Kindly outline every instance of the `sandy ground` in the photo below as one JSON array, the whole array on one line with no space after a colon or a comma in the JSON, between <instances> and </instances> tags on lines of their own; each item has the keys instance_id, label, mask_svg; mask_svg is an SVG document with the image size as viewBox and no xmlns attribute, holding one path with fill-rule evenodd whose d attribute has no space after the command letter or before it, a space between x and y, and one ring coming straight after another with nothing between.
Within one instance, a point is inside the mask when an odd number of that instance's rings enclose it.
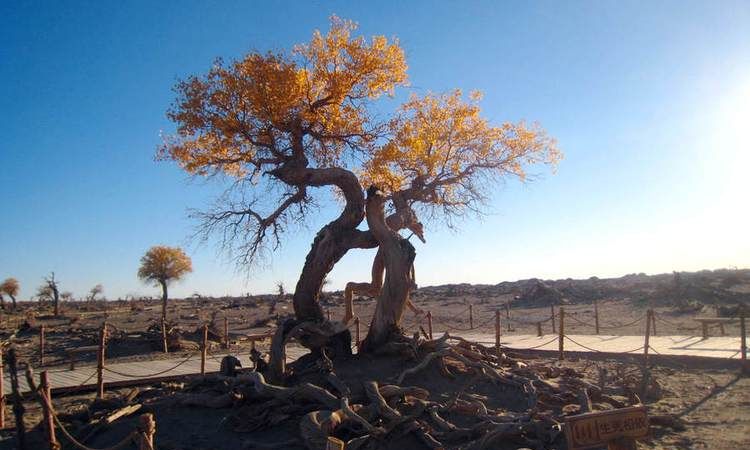
<instances>
[{"instance_id":1,"label":"sandy ground","mask_svg":"<svg viewBox=\"0 0 750 450\"><path fill-rule=\"evenodd\" d=\"M650 412L678 414L687 424L686 430L678 432L667 428L654 427L653 438L640 444L640 448L667 449L671 448L720 449L750 448L750 378L739 377L736 369L720 369L707 365L701 366L680 360L654 367L653 373L662 389L661 398L649 401ZM123 336L132 335L140 338L114 340L108 349L108 360L152 359L165 357L157 340L147 341L143 332L159 318L160 306L154 301L141 310L125 302L104 305L64 304L63 318L53 318L48 309L31 320L32 328L17 334L17 346L21 359L35 366L39 364L38 327L43 323L47 331L46 364L65 363L65 348L96 344L96 329L106 320ZM433 333L446 330L470 328L468 305L473 304L475 331L494 332L495 311L500 308L503 333L536 334L536 322L550 318L550 308L511 308L509 321L504 305L508 298L434 297L417 294L415 304L423 310L433 312ZM273 322L269 314L290 314L292 309L289 297L273 303L268 295L266 300L256 298L217 300L186 300L170 302L169 320L177 321L186 332L191 332L213 317L216 327L223 330L223 318L228 317L231 336L265 331ZM225 431L223 421L228 411L207 414L202 408L178 408L154 405L148 408L156 413L158 424L157 441L162 449L183 449L236 448L246 438L255 436ZM603 301L599 302L600 324L607 334L643 335L645 320L629 325L644 315L647 306L625 301ZM699 324L694 321L695 314L680 314L668 308L655 308L658 318L656 331L660 334L700 334ZM593 382L600 380L600 369L605 368L611 373L635 369L634 361L623 359L596 359L592 358L564 361L563 367L573 367L586 372ZM566 331L571 334L593 333L593 304L566 306L566 316L578 319L566 321ZM93 399L92 394L62 396L55 400L58 411L70 413L85 409ZM131 419L125 419L89 443L95 447L110 444L133 428ZM374 308L374 301L363 299L355 302L355 313L362 318L362 338ZM407 311L403 322L407 329L416 330L420 324L426 329L426 317ZM322 302L332 318L342 317L343 309L335 295ZM37 429L39 422L38 405L28 401L27 429ZM22 322L26 316L9 314L2 318L2 330L7 338L16 322ZM295 433L294 424L282 424L263 436L272 439ZM145 398L169 395L171 385L156 385L141 394ZM15 448L8 431L1 433L0 449ZM738 335L738 326L728 325L725 332L730 335ZM235 351L248 351L249 343L234 346ZM95 356L84 355L84 364L93 362ZM547 334L551 331L551 324L547 320L543 325ZM545 364L558 364L555 360L542 359ZM562 442L550 448L566 448ZM108 396L115 397L119 392L110 392ZM197 341L197 333L188 337Z\"/></svg>"}]
</instances>

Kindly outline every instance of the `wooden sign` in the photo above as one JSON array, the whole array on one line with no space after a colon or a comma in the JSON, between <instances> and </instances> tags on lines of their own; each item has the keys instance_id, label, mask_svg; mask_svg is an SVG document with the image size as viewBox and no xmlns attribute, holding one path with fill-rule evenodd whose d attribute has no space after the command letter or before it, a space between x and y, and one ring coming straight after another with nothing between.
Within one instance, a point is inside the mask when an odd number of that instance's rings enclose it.
<instances>
[{"instance_id":1,"label":"wooden sign","mask_svg":"<svg viewBox=\"0 0 750 450\"><path fill-rule=\"evenodd\" d=\"M607 411L587 413L574 416L570 416L565 419L565 431L569 450L583 450L607 445L611 448L622 448L634 443L635 439L646 437L649 433L649 423L645 406L630 407Z\"/></svg>"}]
</instances>

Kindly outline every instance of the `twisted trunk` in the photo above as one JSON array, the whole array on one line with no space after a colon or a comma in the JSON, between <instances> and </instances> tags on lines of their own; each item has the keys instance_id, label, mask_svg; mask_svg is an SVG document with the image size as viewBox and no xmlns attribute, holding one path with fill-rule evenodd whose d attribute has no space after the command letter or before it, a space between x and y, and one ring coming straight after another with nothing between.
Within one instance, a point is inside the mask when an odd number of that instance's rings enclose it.
<instances>
[{"instance_id":1,"label":"twisted trunk","mask_svg":"<svg viewBox=\"0 0 750 450\"><path fill-rule=\"evenodd\" d=\"M290 186L309 187L336 186L341 192L346 202L344 209L338 218L326 225L317 233L306 259L293 296L293 305L297 320L312 320L321 321L325 318L318 302L324 278L351 247L348 243L352 240L352 235L357 233L356 227L364 220L365 199L359 181L354 173L342 168L307 168L307 159L300 157L268 173Z\"/></svg>"},{"instance_id":2,"label":"twisted trunk","mask_svg":"<svg viewBox=\"0 0 750 450\"><path fill-rule=\"evenodd\" d=\"M376 308L368 334L362 346L363 351L372 351L390 341L393 337L402 335L398 326L409 297L412 284L411 273L411 268L416 255L415 249L409 241L403 238L387 225L384 210L385 199L380 191L375 187L371 187L368 191L367 204L366 209L368 226L378 243L385 267L385 279L376 303Z\"/></svg>"},{"instance_id":3,"label":"twisted trunk","mask_svg":"<svg viewBox=\"0 0 750 450\"><path fill-rule=\"evenodd\" d=\"M302 159L293 164L285 165L269 173L291 186L308 187L335 186L339 188L346 202L344 209L338 218L326 225L318 232L306 257L304 265L293 295L293 303L295 314L295 320L282 325L272 340L269 367L269 377L274 380L283 380L284 373L285 345L288 333L298 324L305 321L324 322L325 318L319 302L320 293L326 276L346 253L361 232L355 228L364 220L365 199L357 177L353 172L340 168L306 169L307 160ZM351 352L349 345L352 338L347 329L331 338L327 345L340 349L347 349ZM317 353L323 344L317 339L307 340L303 338L299 342Z\"/></svg>"}]
</instances>

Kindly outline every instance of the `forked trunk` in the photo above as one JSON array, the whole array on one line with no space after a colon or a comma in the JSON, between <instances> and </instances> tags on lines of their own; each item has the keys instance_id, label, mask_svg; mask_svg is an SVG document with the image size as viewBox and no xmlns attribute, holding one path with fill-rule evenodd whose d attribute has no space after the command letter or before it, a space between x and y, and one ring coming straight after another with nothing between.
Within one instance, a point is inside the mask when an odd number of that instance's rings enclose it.
<instances>
[{"instance_id":1,"label":"forked trunk","mask_svg":"<svg viewBox=\"0 0 750 450\"><path fill-rule=\"evenodd\" d=\"M59 316L59 294L57 290L58 289L53 289L54 303L54 316Z\"/></svg>"},{"instance_id":2,"label":"forked trunk","mask_svg":"<svg viewBox=\"0 0 750 450\"><path fill-rule=\"evenodd\" d=\"M12 305L14 312L16 309L16 299L14 295L10 295L12 301Z\"/></svg>"},{"instance_id":3,"label":"forked trunk","mask_svg":"<svg viewBox=\"0 0 750 450\"><path fill-rule=\"evenodd\" d=\"M160 283L162 287L162 320L166 322L167 310L167 302L168 294L167 285L165 281L160 281Z\"/></svg>"},{"instance_id":4,"label":"forked trunk","mask_svg":"<svg viewBox=\"0 0 750 450\"><path fill-rule=\"evenodd\" d=\"M409 241L403 238L386 224L384 208L385 199L380 191L375 187L371 187L368 191L366 215L368 225L378 242L385 266L385 276L382 288L376 302L376 308L368 334L362 346L363 352L372 351L391 340L395 335L401 335L399 324L408 299L412 284L411 273L411 268L416 255L415 249Z\"/></svg>"}]
</instances>

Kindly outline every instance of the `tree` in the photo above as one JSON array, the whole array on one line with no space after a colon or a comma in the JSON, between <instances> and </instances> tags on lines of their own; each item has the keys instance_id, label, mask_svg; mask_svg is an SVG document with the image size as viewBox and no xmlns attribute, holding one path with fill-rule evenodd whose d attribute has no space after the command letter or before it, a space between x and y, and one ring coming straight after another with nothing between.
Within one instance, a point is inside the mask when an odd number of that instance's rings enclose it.
<instances>
[{"instance_id":1,"label":"tree","mask_svg":"<svg viewBox=\"0 0 750 450\"><path fill-rule=\"evenodd\" d=\"M167 116L178 125L176 135L168 138L158 151L158 158L173 160L190 173L205 176L224 174L235 181L210 210L196 213L203 237L219 232L225 249L242 265L248 265L281 244L284 231L308 218L314 205L313 188L328 187L342 203L341 214L316 234L294 291L293 302L297 323L324 323L323 311L318 301L325 277L350 249L380 247L385 276L365 347L371 348L398 336L398 323L414 279L409 279L415 248L397 233L420 215L453 226L456 219L479 213L498 182L511 178L527 180L526 168L535 164L555 164L560 155L554 142L541 128L520 123L505 123L495 126L480 116L480 94L472 93L467 100L460 91L412 97L388 118L374 112L376 101L407 82L405 55L397 40L375 35L371 40L351 35L357 29L354 23L333 17L329 33L315 32L310 42L285 53L252 53L228 65L218 60L205 76L191 76L176 85L177 98ZM359 230L367 209L368 230Z\"/></svg>"},{"instance_id":2,"label":"tree","mask_svg":"<svg viewBox=\"0 0 750 450\"><path fill-rule=\"evenodd\" d=\"M0 294L5 294L10 297L12 302L12 306L15 311L16 307L16 297L20 289L19 282L14 278L7 278L0 285Z\"/></svg>"},{"instance_id":3,"label":"tree","mask_svg":"<svg viewBox=\"0 0 750 450\"><path fill-rule=\"evenodd\" d=\"M37 293L40 303L47 301L53 301L54 313L55 317L59 315L59 302L60 298L59 289L59 280L56 280L54 272L51 272L49 276L45 278L42 285L38 288Z\"/></svg>"},{"instance_id":4,"label":"tree","mask_svg":"<svg viewBox=\"0 0 750 450\"><path fill-rule=\"evenodd\" d=\"M60 299L64 302L68 302L73 301L73 293L69 291L65 291L60 294Z\"/></svg>"},{"instance_id":5,"label":"tree","mask_svg":"<svg viewBox=\"0 0 750 450\"><path fill-rule=\"evenodd\" d=\"M89 294L89 301L94 301L96 300L98 295L102 295L104 290L102 284L98 284L96 285L90 289Z\"/></svg>"},{"instance_id":6,"label":"tree","mask_svg":"<svg viewBox=\"0 0 750 450\"><path fill-rule=\"evenodd\" d=\"M164 246L154 246L149 249L141 259L141 265L138 271L138 277L143 281L153 283L162 287L162 319L166 320L168 292L168 285L173 281L179 280L184 276L192 271L192 263L190 258L180 248Z\"/></svg>"}]
</instances>

